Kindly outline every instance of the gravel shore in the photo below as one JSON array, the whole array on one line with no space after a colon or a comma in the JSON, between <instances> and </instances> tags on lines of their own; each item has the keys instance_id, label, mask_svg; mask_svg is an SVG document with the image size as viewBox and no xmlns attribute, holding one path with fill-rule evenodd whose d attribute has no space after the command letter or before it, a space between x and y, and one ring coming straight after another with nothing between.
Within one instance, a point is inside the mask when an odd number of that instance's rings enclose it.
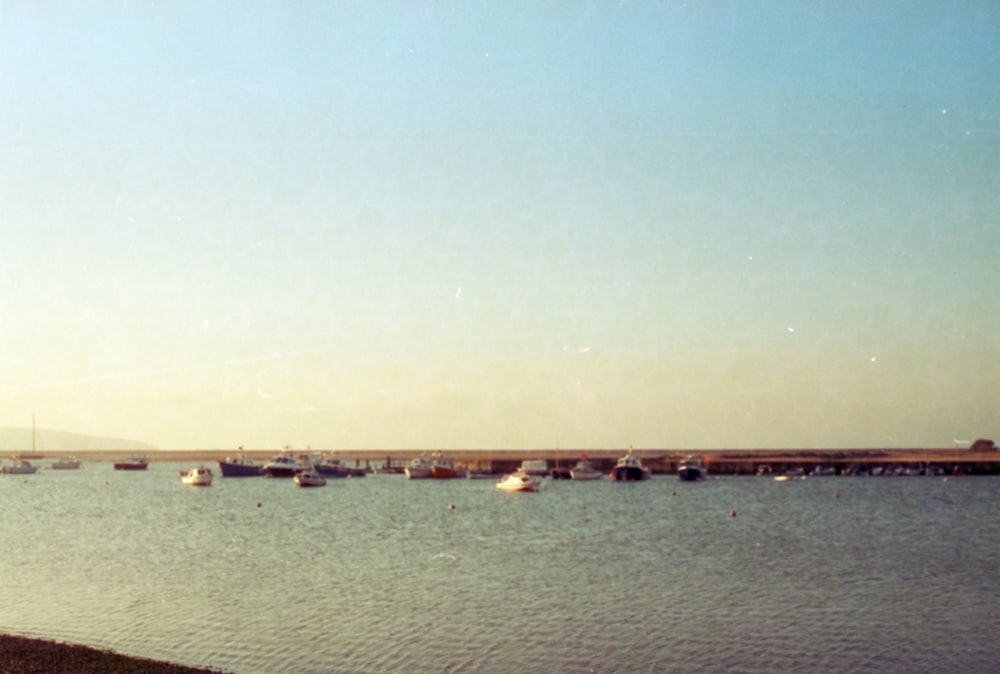
<instances>
[{"instance_id":1,"label":"gravel shore","mask_svg":"<svg viewBox=\"0 0 1000 674\"><path fill-rule=\"evenodd\" d=\"M205 674L211 672L218 674L220 670L194 668L146 659L130 657L109 651L45 640L0 634L0 674Z\"/></svg>"}]
</instances>

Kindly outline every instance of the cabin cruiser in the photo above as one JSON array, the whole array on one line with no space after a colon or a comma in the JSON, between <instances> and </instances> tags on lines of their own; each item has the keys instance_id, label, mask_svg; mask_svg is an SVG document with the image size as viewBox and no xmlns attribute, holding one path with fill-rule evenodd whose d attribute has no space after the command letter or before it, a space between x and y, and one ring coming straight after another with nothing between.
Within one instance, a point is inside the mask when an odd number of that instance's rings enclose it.
<instances>
[{"instance_id":1,"label":"cabin cruiser","mask_svg":"<svg viewBox=\"0 0 1000 674\"><path fill-rule=\"evenodd\" d=\"M570 476L572 480L600 480L603 476L602 472L593 466L585 454L570 470Z\"/></svg>"},{"instance_id":2,"label":"cabin cruiser","mask_svg":"<svg viewBox=\"0 0 1000 674\"><path fill-rule=\"evenodd\" d=\"M632 448L630 447L627 453L619 459L616 465L612 470L610 476L612 480L619 481L639 481L648 479L650 476L650 471L642 465L641 461L638 456L634 455Z\"/></svg>"},{"instance_id":3,"label":"cabin cruiser","mask_svg":"<svg viewBox=\"0 0 1000 674\"><path fill-rule=\"evenodd\" d=\"M263 475L263 469L260 463L247 456L244 452L244 448L240 446L237 454L228 457L218 462L222 477L253 477Z\"/></svg>"},{"instance_id":4,"label":"cabin cruiser","mask_svg":"<svg viewBox=\"0 0 1000 674\"><path fill-rule=\"evenodd\" d=\"M433 458L431 469L431 477L435 479L448 479L464 477L464 471L456 468L451 459L438 451Z\"/></svg>"},{"instance_id":5,"label":"cabin cruiser","mask_svg":"<svg viewBox=\"0 0 1000 674\"><path fill-rule=\"evenodd\" d=\"M427 479L431 478L432 474L433 465L427 457L420 456L413 459L409 463L405 468L405 473L408 479Z\"/></svg>"},{"instance_id":6,"label":"cabin cruiser","mask_svg":"<svg viewBox=\"0 0 1000 674\"><path fill-rule=\"evenodd\" d=\"M297 487L320 487L326 485L326 480L312 465L293 476Z\"/></svg>"},{"instance_id":7,"label":"cabin cruiser","mask_svg":"<svg viewBox=\"0 0 1000 674\"><path fill-rule=\"evenodd\" d=\"M521 469L505 476L497 483L496 488L501 491L516 492L538 492L539 488L540 480L534 476Z\"/></svg>"},{"instance_id":8,"label":"cabin cruiser","mask_svg":"<svg viewBox=\"0 0 1000 674\"><path fill-rule=\"evenodd\" d=\"M115 462L114 465L114 470L119 471L143 471L148 469L148 459L143 455L132 455L129 459Z\"/></svg>"},{"instance_id":9,"label":"cabin cruiser","mask_svg":"<svg viewBox=\"0 0 1000 674\"><path fill-rule=\"evenodd\" d=\"M25 459L16 457L12 459L12 465L5 465L0 468L0 473L5 474L16 474L20 475L25 474L34 474L38 468Z\"/></svg>"},{"instance_id":10,"label":"cabin cruiser","mask_svg":"<svg viewBox=\"0 0 1000 674\"><path fill-rule=\"evenodd\" d=\"M303 468L299 463L295 456L286 448L286 450L275 456L265 463L262 470L265 477L272 478L291 478Z\"/></svg>"},{"instance_id":11,"label":"cabin cruiser","mask_svg":"<svg viewBox=\"0 0 1000 674\"><path fill-rule=\"evenodd\" d=\"M700 461L695 457L688 457L678 465L678 478L682 481L699 481L705 478L706 471Z\"/></svg>"},{"instance_id":12,"label":"cabin cruiser","mask_svg":"<svg viewBox=\"0 0 1000 674\"><path fill-rule=\"evenodd\" d=\"M209 486L212 484L213 474L211 470L202 465L189 471L182 471L180 474L182 482L187 485L196 486Z\"/></svg>"}]
</instances>

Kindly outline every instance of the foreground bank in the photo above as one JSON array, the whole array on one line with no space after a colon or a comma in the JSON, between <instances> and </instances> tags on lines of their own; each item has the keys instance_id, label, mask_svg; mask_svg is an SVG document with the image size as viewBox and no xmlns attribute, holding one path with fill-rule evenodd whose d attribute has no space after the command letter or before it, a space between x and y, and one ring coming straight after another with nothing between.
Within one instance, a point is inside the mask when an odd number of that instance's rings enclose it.
<instances>
[{"instance_id":1,"label":"foreground bank","mask_svg":"<svg viewBox=\"0 0 1000 674\"><path fill-rule=\"evenodd\" d=\"M0 634L0 674L124 674L202 674L221 671L212 669L199 669L153 660L130 657L109 651L39 639Z\"/></svg>"}]
</instances>

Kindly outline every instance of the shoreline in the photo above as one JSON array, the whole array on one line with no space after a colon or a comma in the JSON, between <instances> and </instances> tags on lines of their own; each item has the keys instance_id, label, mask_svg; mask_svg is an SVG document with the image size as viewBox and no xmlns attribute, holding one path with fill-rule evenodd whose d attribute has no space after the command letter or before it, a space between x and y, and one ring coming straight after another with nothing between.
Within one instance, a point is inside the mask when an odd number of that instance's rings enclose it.
<instances>
[{"instance_id":1,"label":"shoreline","mask_svg":"<svg viewBox=\"0 0 1000 674\"><path fill-rule=\"evenodd\" d=\"M773 468L831 466L841 469L854 465L936 465L960 468L968 474L1000 475L1000 451L975 451L951 448L919 448L899 449L870 448L860 449L726 450L633 449L634 453L656 474L675 472L680 461L689 456L700 457L713 474L753 474L759 466L767 465ZM602 468L609 468L626 450L618 449L579 450L573 449L547 450L508 449L494 450L470 449L442 451L459 467L492 472L508 472L527 459L544 459L552 466L570 466L583 454ZM410 449L386 450L311 450L338 455L350 466L371 468L391 461L394 466L401 467L414 458L432 454L432 450ZM236 454L234 450L156 450L143 453L150 463L214 463ZM40 451L36 454L20 456L41 464L44 460L71 457L87 462L110 463L127 459L129 454L121 451L95 449L76 451ZM248 449L244 452L247 457L262 462L276 455L276 450Z\"/></svg>"},{"instance_id":2,"label":"shoreline","mask_svg":"<svg viewBox=\"0 0 1000 674\"><path fill-rule=\"evenodd\" d=\"M0 633L0 674L220 674L226 674L222 669L198 668L145 658L129 656L109 650L39 638Z\"/></svg>"}]
</instances>

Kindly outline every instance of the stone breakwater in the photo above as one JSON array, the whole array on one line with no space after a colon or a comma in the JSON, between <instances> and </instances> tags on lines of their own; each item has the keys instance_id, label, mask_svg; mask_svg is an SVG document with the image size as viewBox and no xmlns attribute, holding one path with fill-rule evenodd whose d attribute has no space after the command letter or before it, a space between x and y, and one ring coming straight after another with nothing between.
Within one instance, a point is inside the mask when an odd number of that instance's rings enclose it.
<instances>
[{"instance_id":1,"label":"stone breakwater","mask_svg":"<svg viewBox=\"0 0 1000 674\"><path fill-rule=\"evenodd\" d=\"M852 466L887 466L895 464L918 465L934 464L969 474L1000 474L1000 451L980 452L954 448L868 449L737 450L727 449L697 450L638 448L634 451L655 474L675 474L679 462L688 455L698 456L706 463L712 475L753 474L762 464L778 470L796 466L802 467L831 466L840 472ZM527 459L546 459L550 468L572 466L581 455L586 454L599 469L607 471L626 450L613 448L584 450L571 449L549 450L514 449L492 450L471 449L443 450L460 467L499 473L508 472ZM414 457L431 454L433 450L410 449L380 450L338 450L316 449L343 457L349 464L360 467L380 466L389 461L400 467ZM216 462L234 454L236 450L171 450L165 449L145 453L149 461L204 463ZM45 460L71 455L84 461L109 462L128 458L125 452L107 450L94 450L83 452L45 452ZM257 460L265 460L278 453L276 449L247 448L246 455Z\"/></svg>"},{"instance_id":2,"label":"stone breakwater","mask_svg":"<svg viewBox=\"0 0 1000 674\"><path fill-rule=\"evenodd\" d=\"M158 661L126 656L110 651L40 639L0 634L0 674L196 674L217 673L221 670L195 668Z\"/></svg>"}]
</instances>

